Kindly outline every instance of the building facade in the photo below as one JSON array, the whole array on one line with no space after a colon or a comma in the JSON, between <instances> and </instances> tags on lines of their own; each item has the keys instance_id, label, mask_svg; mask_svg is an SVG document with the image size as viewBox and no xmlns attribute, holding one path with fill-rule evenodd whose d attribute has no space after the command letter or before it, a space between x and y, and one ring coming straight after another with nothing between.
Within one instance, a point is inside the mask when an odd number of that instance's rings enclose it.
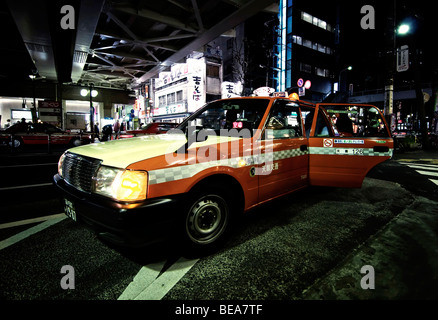
<instances>
[{"instance_id":1,"label":"building facade","mask_svg":"<svg viewBox=\"0 0 438 320\"><path fill-rule=\"evenodd\" d=\"M314 101L321 101L336 89L337 76L336 63L336 51L339 35L339 28L337 22L336 6L322 8L318 5L309 5L307 1L297 0L280 0L278 36L276 58L278 69L278 80L276 90L281 91L297 92L303 100Z\"/></svg>"}]
</instances>

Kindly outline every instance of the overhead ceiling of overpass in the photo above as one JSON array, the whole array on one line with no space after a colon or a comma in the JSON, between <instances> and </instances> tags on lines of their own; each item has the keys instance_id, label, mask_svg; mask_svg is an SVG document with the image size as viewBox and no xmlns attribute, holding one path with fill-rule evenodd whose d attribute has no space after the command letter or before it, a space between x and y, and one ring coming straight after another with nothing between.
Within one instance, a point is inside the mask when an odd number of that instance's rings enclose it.
<instances>
[{"instance_id":1,"label":"overhead ceiling of overpass","mask_svg":"<svg viewBox=\"0 0 438 320\"><path fill-rule=\"evenodd\" d=\"M0 52L0 77L15 79L26 77L33 71L39 79L50 81L121 89L132 88L153 77L173 64L181 61L192 52L200 49L209 42L222 35L229 35L230 30L250 17L261 11L278 12L278 4L276 0L163 0L157 1L143 0L46 0L40 1L18 0L8 0L6 5L0 5L0 13L3 18L0 26L4 41L8 44ZM74 25L74 29L63 29L60 22L69 12L60 10L67 4L74 8L75 21L68 21L70 25Z\"/></svg>"}]
</instances>

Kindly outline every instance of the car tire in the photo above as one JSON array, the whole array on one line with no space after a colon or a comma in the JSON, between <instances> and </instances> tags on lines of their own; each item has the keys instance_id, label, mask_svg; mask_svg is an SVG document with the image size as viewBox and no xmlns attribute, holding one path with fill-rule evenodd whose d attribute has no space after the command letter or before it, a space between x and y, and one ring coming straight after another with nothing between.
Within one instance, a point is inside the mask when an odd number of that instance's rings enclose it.
<instances>
[{"instance_id":1,"label":"car tire","mask_svg":"<svg viewBox=\"0 0 438 320\"><path fill-rule=\"evenodd\" d=\"M218 248L223 243L230 228L232 213L232 207L229 202L230 197L226 191L219 188L214 188L203 191L195 192L191 195L185 209L183 228L183 236L184 242L191 253L196 253L201 254L208 253Z\"/></svg>"}]
</instances>

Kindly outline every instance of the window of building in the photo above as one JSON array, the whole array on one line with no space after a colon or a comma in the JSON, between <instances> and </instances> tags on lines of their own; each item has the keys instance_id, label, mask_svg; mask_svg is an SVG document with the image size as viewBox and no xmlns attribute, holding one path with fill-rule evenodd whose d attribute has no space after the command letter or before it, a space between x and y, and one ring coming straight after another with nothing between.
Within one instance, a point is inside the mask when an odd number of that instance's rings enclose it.
<instances>
[{"instance_id":1,"label":"window of building","mask_svg":"<svg viewBox=\"0 0 438 320\"><path fill-rule=\"evenodd\" d=\"M318 25L319 27L326 30L327 28L327 23L325 21L321 20L319 20Z\"/></svg>"},{"instance_id":2,"label":"window of building","mask_svg":"<svg viewBox=\"0 0 438 320\"><path fill-rule=\"evenodd\" d=\"M176 101L179 102L183 101L183 91L181 90L179 91L177 91L176 94Z\"/></svg>"},{"instance_id":3,"label":"window of building","mask_svg":"<svg viewBox=\"0 0 438 320\"><path fill-rule=\"evenodd\" d=\"M302 38L299 36L293 35L292 38L292 42L298 44L298 45L302 45Z\"/></svg>"},{"instance_id":4,"label":"window of building","mask_svg":"<svg viewBox=\"0 0 438 320\"><path fill-rule=\"evenodd\" d=\"M292 16L288 16L287 19L287 33L293 32L292 31Z\"/></svg>"},{"instance_id":5,"label":"window of building","mask_svg":"<svg viewBox=\"0 0 438 320\"><path fill-rule=\"evenodd\" d=\"M328 47L315 42L310 41L312 40L302 39L300 36L292 35L292 42L298 44L298 45L302 45L309 48L323 53L330 54L330 55L333 53L331 49Z\"/></svg>"},{"instance_id":6,"label":"window of building","mask_svg":"<svg viewBox=\"0 0 438 320\"><path fill-rule=\"evenodd\" d=\"M206 70L206 74L208 77L212 77L219 78L219 66L215 65L208 65L207 63Z\"/></svg>"},{"instance_id":7,"label":"window of building","mask_svg":"<svg viewBox=\"0 0 438 320\"><path fill-rule=\"evenodd\" d=\"M303 41L303 46L310 48L312 48L312 41L305 39Z\"/></svg>"},{"instance_id":8,"label":"window of building","mask_svg":"<svg viewBox=\"0 0 438 320\"><path fill-rule=\"evenodd\" d=\"M301 72L312 73L312 66L308 64L302 63L300 63L300 70Z\"/></svg>"},{"instance_id":9,"label":"window of building","mask_svg":"<svg viewBox=\"0 0 438 320\"><path fill-rule=\"evenodd\" d=\"M330 71L327 69L315 67L315 74L322 77L330 77Z\"/></svg>"},{"instance_id":10,"label":"window of building","mask_svg":"<svg viewBox=\"0 0 438 320\"><path fill-rule=\"evenodd\" d=\"M164 95L162 96L160 96L159 99L159 106L165 106L166 104L166 96Z\"/></svg>"},{"instance_id":11,"label":"window of building","mask_svg":"<svg viewBox=\"0 0 438 320\"><path fill-rule=\"evenodd\" d=\"M301 12L301 16L302 20L303 20L307 22L312 23L312 19L313 17L309 14L305 12Z\"/></svg>"},{"instance_id":12,"label":"window of building","mask_svg":"<svg viewBox=\"0 0 438 320\"><path fill-rule=\"evenodd\" d=\"M326 53L326 46L319 44L317 44L318 48L317 49L319 52Z\"/></svg>"},{"instance_id":13,"label":"window of building","mask_svg":"<svg viewBox=\"0 0 438 320\"><path fill-rule=\"evenodd\" d=\"M171 94L167 94L167 103L168 105L176 103L175 102L175 93L169 93Z\"/></svg>"},{"instance_id":14,"label":"window of building","mask_svg":"<svg viewBox=\"0 0 438 320\"><path fill-rule=\"evenodd\" d=\"M325 21L311 15L305 12L301 12L301 19L318 27L331 32L332 30L331 26Z\"/></svg>"}]
</instances>

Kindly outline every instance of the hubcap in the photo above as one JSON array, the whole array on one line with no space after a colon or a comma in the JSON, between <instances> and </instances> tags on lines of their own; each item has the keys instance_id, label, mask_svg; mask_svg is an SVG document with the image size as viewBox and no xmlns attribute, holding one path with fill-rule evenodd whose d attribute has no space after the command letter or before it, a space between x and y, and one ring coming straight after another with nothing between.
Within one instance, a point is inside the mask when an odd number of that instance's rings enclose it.
<instances>
[{"instance_id":1,"label":"hubcap","mask_svg":"<svg viewBox=\"0 0 438 320\"><path fill-rule=\"evenodd\" d=\"M197 243L202 244L210 243L218 239L225 229L227 221L227 215L228 213L225 201L220 196L208 196L200 199L192 206L187 217L186 228L188 234L191 240Z\"/></svg>"}]
</instances>

